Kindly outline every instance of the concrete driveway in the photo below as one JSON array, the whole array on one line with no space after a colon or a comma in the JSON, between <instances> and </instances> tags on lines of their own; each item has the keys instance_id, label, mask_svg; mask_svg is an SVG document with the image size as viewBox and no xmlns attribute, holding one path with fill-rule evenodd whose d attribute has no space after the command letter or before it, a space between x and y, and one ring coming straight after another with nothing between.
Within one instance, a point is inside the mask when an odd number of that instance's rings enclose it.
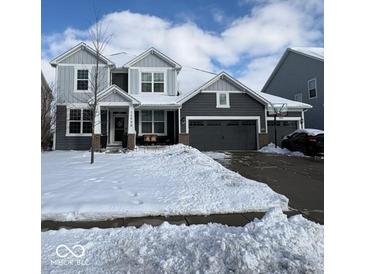
<instances>
[{"instance_id":1,"label":"concrete driveway","mask_svg":"<svg viewBox=\"0 0 365 274\"><path fill-rule=\"evenodd\" d=\"M310 157L291 157L279 155L256 152L226 152L227 156L223 160L222 157L215 159L226 167L236 172L239 172L242 176L268 184L274 191L283 194L289 198L289 206L294 209L305 215L307 218L322 224L324 223L324 162L322 159Z\"/></svg>"}]
</instances>

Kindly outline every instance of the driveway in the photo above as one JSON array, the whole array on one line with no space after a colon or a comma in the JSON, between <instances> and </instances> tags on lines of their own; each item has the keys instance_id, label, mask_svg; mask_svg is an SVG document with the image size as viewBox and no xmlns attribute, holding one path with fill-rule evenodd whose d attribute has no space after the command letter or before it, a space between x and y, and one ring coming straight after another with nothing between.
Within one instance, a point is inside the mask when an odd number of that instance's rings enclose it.
<instances>
[{"instance_id":1,"label":"driveway","mask_svg":"<svg viewBox=\"0 0 365 274\"><path fill-rule=\"evenodd\" d=\"M291 157L279 155L256 152L225 152L225 157L213 157L224 166L236 172L240 173L244 177L265 183L271 187L274 191L284 195L289 198L289 207L299 211L308 218L322 224L324 223L324 160L310 157Z\"/></svg>"}]
</instances>

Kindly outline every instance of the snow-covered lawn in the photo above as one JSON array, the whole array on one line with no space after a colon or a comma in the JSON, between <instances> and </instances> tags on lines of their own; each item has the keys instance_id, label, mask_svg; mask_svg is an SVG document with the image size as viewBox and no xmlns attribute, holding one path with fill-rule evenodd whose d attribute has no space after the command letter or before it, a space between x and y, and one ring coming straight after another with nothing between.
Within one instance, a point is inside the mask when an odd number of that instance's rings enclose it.
<instances>
[{"instance_id":1,"label":"snow-covered lawn","mask_svg":"<svg viewBox=\"0 0 365 274\"><path fill-rule=\"evenodd\" d=\"M296 151L291 151L285 148L280 148L279 145L276 149L275 146L275 144L271 143L266 146L265 146L258 150L258 152L267 153L284 155L289 156L301 157L305 157L305 156L302 152Z\"/></svg>"},{"instance_id":2,"label":"snow-covered lawn","mask_svg":"<svg viewBox=\"0 0 365 274\"><path fill-rule=\"evenodd\" d=\"M285 196L275 193L265 184L250 180L225 168L214 160L195 149L184 145L175 145L159 149L141 149L123 154L108 154L100 153L96 154L95 164L89 165L89 152L65 151L46 152L42 154L42 219L57 220L97 220L121 217L155 216L160 215L202 214L265 211L272 207L279 207L286 211L288 204L288 200Z\"/></svg>"},{"instance_id":3,"label":"snow-covered lawn","mask_svg":"<svg viewBox=\"0 0 365 274\"><path fill-rule=\"evenodd\" d=\"M42 232L42 273L213 273L323 273L324 258L323 241L323 226L309 221L298 215L288 219L278 208L268 211L262 220L256 220L243 227L232 227L216 224L185 226L176 226L165 223L158 227L145 225L138 229L133 227L123 228L99 229L95 228L87 230L81 229ZM79 258L73 257L66 247L75 253ZM61 257L55 253L58 246L58 253Z\"/></svg>"}]
</instances>

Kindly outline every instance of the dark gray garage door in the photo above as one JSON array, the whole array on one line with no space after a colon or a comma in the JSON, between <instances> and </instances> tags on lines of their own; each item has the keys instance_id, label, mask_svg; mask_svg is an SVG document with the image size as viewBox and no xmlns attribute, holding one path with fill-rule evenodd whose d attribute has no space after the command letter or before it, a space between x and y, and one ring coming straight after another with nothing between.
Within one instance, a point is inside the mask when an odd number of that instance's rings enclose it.
<instances>
[{"instance_id":1,"label":"dark gray garage door","mask_svg":"<svg viewBox=\"0 0 365 274\"><path fill-rule=\"evenodd\" d=\"M281 143L281 139L285 136L291 133L297 129L298 127L298 121L277 121L277 135L278 145L282 144ZM274 121L268 121L268 128L269 138L269 142L275 143L275 138Z\"/></svg>"},{"instance_id":2,"label":"dark gray garage door","mask_svg":"<svg viewBox=\"0 0 365 274\"><path fill-rule=\"evenodd\" d=\"M256 121L254 120L195 120L189 122L190 145L202 151L225 150L256 150L257 146Z\"/></svg>"}]
</instances>

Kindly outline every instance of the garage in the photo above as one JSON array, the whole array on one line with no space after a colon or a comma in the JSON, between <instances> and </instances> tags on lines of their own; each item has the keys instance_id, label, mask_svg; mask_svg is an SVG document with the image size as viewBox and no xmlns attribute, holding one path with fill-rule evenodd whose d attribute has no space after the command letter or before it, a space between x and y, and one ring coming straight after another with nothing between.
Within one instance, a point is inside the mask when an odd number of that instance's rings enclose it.
<instances>
[{"instance_id":1,"label":"garage","mask_svg":"<svg viewBox=\"0 0 365 274\"><path fill-rule=\"evenodd\" d=\"M190 145L202 151L227 150L257 150L257 137L256 120L191 120L189 123L189 139Z\"/></svg>"},{"instance_id":2,"label":"garage","mask_svg":"<svg viewBox=\"0 0 365 274\"><path fill-rule=\"evenodd\" d=\"M278 145L282 144L281 143L281 139L285 136L291 133L297 129L298 129L298 121L277 121L277 126L276 124L277 132L277 137ZM274 121L269 121L267 122L268 128L269 138L269 142L274 143L275 143L275 136Z\"/></svg>"}]
</instances>

